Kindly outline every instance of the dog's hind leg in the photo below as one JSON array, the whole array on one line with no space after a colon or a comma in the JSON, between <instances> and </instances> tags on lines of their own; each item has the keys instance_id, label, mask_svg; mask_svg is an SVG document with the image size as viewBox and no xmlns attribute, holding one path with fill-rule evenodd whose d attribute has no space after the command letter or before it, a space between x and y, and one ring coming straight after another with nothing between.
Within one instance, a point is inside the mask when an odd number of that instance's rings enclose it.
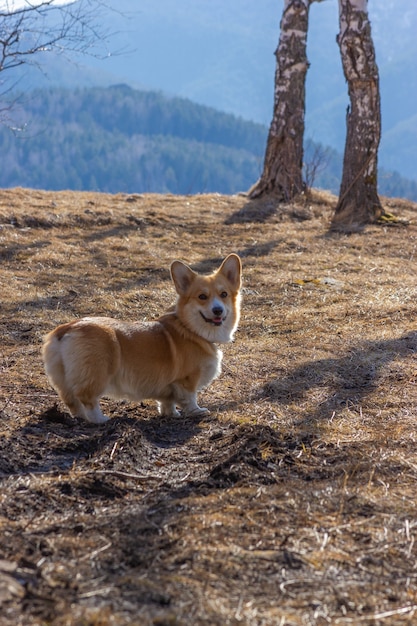
<instances>
[{"instance_id":1,"label":"dog's hind leg","mask_svg":"<svg viewBox=\"0 0 417 626\"><path fill-rule=\"evenodd\" d=\"M85 412L85 417L90 423L99 424L104 423L110 419L102 413L98 400L92 408L84 406Z\"/></svg>"},{"instance_id":2,"label":"dog's hind leg","mask_svg":"<svg viewBox=\"0 0 417 626\"><path fill-rule=\"evenodd\" d=\"M62 400L68 408L70 412L73 417L78 417L86 419L85 410L83 404L76 398L72 394L59 391L59 394Z\"/></svg>"},{"instance_id":3,"label":"dog's hind leg","mask_svg":"<svg viewBox=\"0 0 417 626\"><path fill-rule=\"evenodd\" d=\"M84 402L70 392L65 393L59 390L59 394L62 400L68 408L72 416L81 418L91 423L98 424L106 422L109 418L103 414L98 401Z\"/></svg>"}]
</instances>

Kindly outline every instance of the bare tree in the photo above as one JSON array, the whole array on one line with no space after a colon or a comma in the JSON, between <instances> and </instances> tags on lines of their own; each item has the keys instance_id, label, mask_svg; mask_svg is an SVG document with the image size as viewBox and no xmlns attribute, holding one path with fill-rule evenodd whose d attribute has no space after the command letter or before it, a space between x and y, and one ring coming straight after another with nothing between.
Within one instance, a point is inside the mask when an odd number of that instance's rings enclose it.
<instances>
[{"instance_id":1,"label":"bare tree","mask_svg":"<svg viewBox=\"0 0 417 626\"><path fill-rule=\"evenodd\" d=\"M108 56L108 52L105 48L109 35L100 25L100 9L108 8L104 0L74 0L63 4L61 0L3 0L0 4L0 96L3 101L0 111L8 108L11 104L4 101L6 96L12 89L3 78L3 73L17 68L23 65L39 65L40 56L46 52L90 54L96 56Z\"/></svg>"},{"instance_id":2,"label":"bare tree","mask_svg":"<svg viewBox=\"0 0 417 626\"><path fill-rule=\"evenodd\" d=\"M338 202L332 222L332 229L350 231L360 229L366 224L376 222L384 213L377 191L377 161L381 130L379 77L367 8L367 0L339 0L339 24L340 28L338 38L344 73L348 86L350 105L347 111L347 133L345 146L342 178Z\"/></svg>"},{"instance_id":3,"label":"bare tree","mask_svg":"<svg viewBox=\"0 0 417 626\"><path fill-rule=\"evenodd\" d=\"M304 187L302 175L303 159L303 142L305 122L305 80L308 67L306 52L309 11L310 6L314 0L284 0L284 8L280 26L280 38L276 54L276 63L274 103L273 117L269 131L262 175L258 182L253 186L249 193L250 197L254 198L267 194L274 194L281 200L289 200L302 191Z\"/></svg>"},{"instance_id":4,"label":"bare tree","mask_svg":"<svg viewBox=\"0 0 417 626\"><path fill-rule=\"evenodd\" d=\"M308 156L304 159L303 172L305 182L305 186L307 191L311 190L318 174L325 170L329 164L331 152L331 148L323 146L321 143L315 143L310 139L305 142L304 153Z\"/></svg>"}]
</instances>

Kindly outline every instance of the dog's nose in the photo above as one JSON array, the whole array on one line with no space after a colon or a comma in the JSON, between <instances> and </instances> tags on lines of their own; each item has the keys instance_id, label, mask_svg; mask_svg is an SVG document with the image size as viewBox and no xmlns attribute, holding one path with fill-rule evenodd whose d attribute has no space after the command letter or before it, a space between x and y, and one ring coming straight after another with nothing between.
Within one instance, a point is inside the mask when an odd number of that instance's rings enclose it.
<instances>
[{"instance_id":1,"label":"dog's nose","mask_svg":"<svg viewBox=\"0 0 417 626\"><path fill-rule=\"evenodd\" d=\"M223 308L219 306L215 306L212 308L212 312L215 317L221 317L221 316L223 313Z\"/></svg>"}]
</instances>

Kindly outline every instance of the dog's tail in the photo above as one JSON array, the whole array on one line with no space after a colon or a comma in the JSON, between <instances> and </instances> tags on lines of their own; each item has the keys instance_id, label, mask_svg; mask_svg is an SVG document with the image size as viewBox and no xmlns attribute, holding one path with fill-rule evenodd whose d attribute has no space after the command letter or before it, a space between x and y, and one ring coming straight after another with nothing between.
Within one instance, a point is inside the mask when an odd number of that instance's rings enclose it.
<instances>
[{"instance_id":1,"label":"dog's tail","mask_svg":"<svg viewBox=\"0 0 417 626\"><path fill-rule=\"evenodd\" d=\"M60 326L45 336L42 348L42 356L46 374L51 384L57 391L65 388L65 372L63 359L61 350L60 341L67 331L70 324L65 324Z\"/></svg>"}]
</instances>

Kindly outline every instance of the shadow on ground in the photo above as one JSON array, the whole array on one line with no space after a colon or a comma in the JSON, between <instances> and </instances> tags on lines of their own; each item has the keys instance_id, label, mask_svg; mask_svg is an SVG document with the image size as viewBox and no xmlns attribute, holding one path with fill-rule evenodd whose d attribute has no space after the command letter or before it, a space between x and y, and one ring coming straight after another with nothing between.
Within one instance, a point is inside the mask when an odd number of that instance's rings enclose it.
<instances>
[{"instance_id":1,"label":"shadow on ground","mask_svg":"<svg viewBox=\"0 0 417 626\"><path fill-rule=\"evenodd\" d=\"M281 377L272 379L259 391L258 398L267 398L274 402L283 404L305 398L307 394L316 388L325 388L324 398L314 412L304 421L327 420L336 412L347 405L360 406L367 396L380 385L389 384L390 380L389 364L396 359L409 357L417 351L417 332L412 332L398 338L378 341L366 341L354 347L338 358L321 359L308 362Z\"/></svg>"}]
</instances>

